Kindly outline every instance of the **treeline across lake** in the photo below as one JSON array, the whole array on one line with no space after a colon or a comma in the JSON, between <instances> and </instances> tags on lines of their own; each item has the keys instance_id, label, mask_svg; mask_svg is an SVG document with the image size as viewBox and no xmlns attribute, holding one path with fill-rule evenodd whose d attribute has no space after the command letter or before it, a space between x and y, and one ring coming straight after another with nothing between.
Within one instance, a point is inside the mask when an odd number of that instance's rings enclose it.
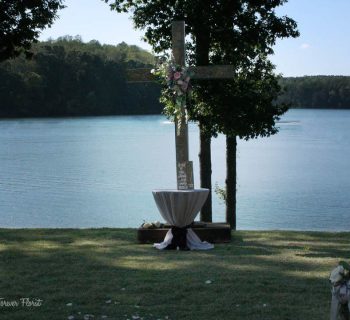
<instances>
[{"instance_id":1,"label":"treeline across lake","mask_svg":"<svg viewBox=\"0 0 350 320\"><path fill-rule=\"evenodd\" d=\"M152 66L155 58L149 53L136 46L130 46L125 43L121 43L115 46L111 45L102 45L95 40L85 44L79 36L75 37L66 36L53 41L42 42L35 44L32 49L34 54L31 60L20 57L13 60L8 60L0 64L0 117L40 117L63 116L94 115L155 114L160 113L162 108L158 100L160 90L158 84L130 84L126 83L125 69Z\"/></svg>"},{"instance_id":2,"label":"treeline across lake","mask_svg":"<svg viewBox=\"0 0 350 320\"><path fill-rule=\"evenodd\" d=\"M280 96L280 99L285 102L290 103L293 108L315 108L346 109L350 109L350 76L303 76L305 77L285 78L281 79L281 84L284 89L284 93Z\"/></svg>"},{"instance_id":3,"label":"treeline across lake","mask_svg":"<svg viewBox=\"0 0 350 320\"><path fill-rule=\"evenodd\" d=\"M150 67L154 64L154 56L138 47L121 43L115 46L111 45L102 45L97 41L83 42L79 36L75 37L67 36L58 39L35 44L32 50L34 54L30 61L22 57L0 63L0 117L41 117L64 116L99 115L156 114L161 113L162 107L159 102L160 86L155 83L141 84L127 84L125 70L129 68ZM287 78L281 79L281 85L286 89L279 99L290 104L296 108L350 108L350 77L338 76L311 76L309 77Z\"/></svg>"}]
</instances>

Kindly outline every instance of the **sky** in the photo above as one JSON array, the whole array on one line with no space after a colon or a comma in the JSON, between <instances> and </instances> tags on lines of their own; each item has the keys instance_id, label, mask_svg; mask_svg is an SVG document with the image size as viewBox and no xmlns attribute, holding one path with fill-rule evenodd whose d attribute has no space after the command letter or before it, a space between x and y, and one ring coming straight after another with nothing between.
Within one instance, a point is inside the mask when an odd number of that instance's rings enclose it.
<instances>
[{"instance_id":1,"label":"sky","mask_svg":"<svg viewBox=\"0 0 350 320\"><path fill-rule=\"evenodd\" d=\"M350 75L350 43L349 39L350 29L350 0L290 0L277 10L278 15L287 15L297 21L300 38L278 40L274 48L275 54L270 58L276 66L276 71L286 76L321 75ZM40 40L54 39L66 35L81 35L84 41L97 40L103 44L117 44L121 42L137 45L151 52L151 47L141 40L143 34L142 30L134 30L131 18L128 14L122 14L110 10L107 4L100 0L65 0L66 8L58 12L59 17L51 27L42 31Z\"/></svg>"}]
</instances>

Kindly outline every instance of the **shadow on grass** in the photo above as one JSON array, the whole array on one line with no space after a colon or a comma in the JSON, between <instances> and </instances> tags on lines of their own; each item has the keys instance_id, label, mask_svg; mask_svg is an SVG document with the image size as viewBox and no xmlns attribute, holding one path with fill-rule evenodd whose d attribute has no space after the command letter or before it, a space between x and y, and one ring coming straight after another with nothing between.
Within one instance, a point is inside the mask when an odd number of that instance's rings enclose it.
<instances>
[{"instance_id":1,"label":"shadow on grass","mask_svg":"<svg viewBox=\"0 0 350 320\"><path fill-rule=\"evenodd\" d=\"M232 243L219 245L213 250L202 252L158 251L147 245L135 244L136 230L125 229L99 229L0 230L0 265L1 269L0 286L1 297L14 300L24 297L35 297L45 300L40 308L2 308L1 319L51 319L66 319L70 315L82 320L85 314L93 314L96 320L104 314L110 319L130 319L137 315L145 319L259 319L284 320L291 319L328 319L330 294L327 278L330 269L337 261L331 257L346 259L348 255L342 250L327 248L327 243L342 246L350 239L350 234L332 234L284 232L234 232ZM323 249L334 256L312 256L312 254L321 254Z\"/></svg>"},{"instance_id":2,"label":"shadow on grass","mask_svg":"<svg viewBox=\"0 0 350 320\"><path fill-rule=\"evenodd\" d=\"M344 257L345 261L350 259L349 249L347 245L347 248L342 249L330 248L314 248L311 253L298 254L298 255L309 258L335 258Z\"/></svg>"}]
</instances>

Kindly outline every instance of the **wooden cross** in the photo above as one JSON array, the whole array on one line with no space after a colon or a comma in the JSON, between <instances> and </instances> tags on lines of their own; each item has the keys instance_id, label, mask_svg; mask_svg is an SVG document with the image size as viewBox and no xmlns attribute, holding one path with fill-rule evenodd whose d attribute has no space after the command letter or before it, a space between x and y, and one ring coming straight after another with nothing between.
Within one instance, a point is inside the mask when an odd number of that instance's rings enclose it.
<instances>
[{"instance_id":1,"label":"wooden cross","mask_svg":"<svg viewBox=\"0 0 350 320\"><path fill-rule=\"evenodd\" d=\"M189 190L194 189L193 174L193 166L192 161L189 161L188 134L188 125L186 119L186 114L185 109L183 106L180 119L175 119L175 133L176 151L177 185L178 190ZM205 79L209 80L214 79L232 79L234 75L234 67L229 65L212 65L210 66L206 66L188 67L189 71L193 74L192 79ZM185 21L174 21L172 24L172 51L175 62L175 64L183 67L185 64ZM127 70L127 76L128 82L136 83L139 82L149 82L155 80L149 69L141 68L136 69L131 69Z\"/></svg>"}]
</instances>

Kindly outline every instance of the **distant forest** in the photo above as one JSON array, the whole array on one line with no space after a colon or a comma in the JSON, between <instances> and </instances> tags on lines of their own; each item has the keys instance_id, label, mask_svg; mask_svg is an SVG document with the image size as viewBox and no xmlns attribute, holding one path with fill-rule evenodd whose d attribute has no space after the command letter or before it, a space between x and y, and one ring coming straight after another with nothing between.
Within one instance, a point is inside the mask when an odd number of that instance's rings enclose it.
<instances>
[{"instance_id":1,"label":"distant forest","mask_svg":"<svg viewBox=\"0 0 350 320\"><path fill-rule=\"evenodd\" d=\"M111 45L101 45L98 41L82 42L80 37L65 36L58 39L35 44L32 49L34 55L30 61L22 57L6 61L0 64L0 117L43 117L93 115L116 115L157 114L161 113L162 107L158 100L160 89L157 83L140 84L130 84L126 82L125 70L129 68L150 67L154 64L154 57L146 51L136 46L121 43L115 46ZM350 77L340 76L306 76L294 78L283 78L280 82L285 91L280 97L280 101L290 103L293 108L350 108Z\"/></svg>"},{"instance_id":2,"label":"distant forest","mask_svg":"<svg viewBox=\"0 0 350 320\"><path fill-rule=\"evenodd\" d=\"M290 103L292 108L318 108L341 109L350 109L350 76L303 76L305 77L285 78L281 79L280 83L284 91L280 98L281 101Z\"/></svg>"},{"instance_id":3,"label":"distant forest","mask_svg":"<svg viewBox=\"0 0 350 320\"><path fill-rule=\"evenodd\" d=\"M160 89L158 84L126 84L125 73L126 68L151 67L154 62L154 57L149 53L136 46L121 43L115 46L111 45L101 45L98 41L82 42L80 37L65 36L56 40L38 43L33 45L32 50L34 54L32 60L27 60L23 57L8 60L0 64L0 117L40 117L63 116L94 115L156 114L161 112L162 108L158 100Z\"/></svg>"}]
</instances>

